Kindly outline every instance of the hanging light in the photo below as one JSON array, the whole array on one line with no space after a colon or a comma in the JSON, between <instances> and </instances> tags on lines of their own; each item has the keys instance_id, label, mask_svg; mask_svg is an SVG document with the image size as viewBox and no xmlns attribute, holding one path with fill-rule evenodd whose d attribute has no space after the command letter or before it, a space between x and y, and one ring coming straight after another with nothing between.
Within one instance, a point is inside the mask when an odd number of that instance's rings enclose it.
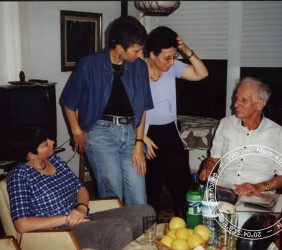
<instances>
[{"instance_id":1,"label":"hanging light","mask_svg":"<svg viewBox=\"0 0 282 250\"><path fill-rule=\"evenodd\" d=\"M147 15L148 16L167 16L176 10L180 5L180 0L178 1L135 1L134 4L137 9L144 14L143 15L143 16Z\"/></svg>"}]
</instances>

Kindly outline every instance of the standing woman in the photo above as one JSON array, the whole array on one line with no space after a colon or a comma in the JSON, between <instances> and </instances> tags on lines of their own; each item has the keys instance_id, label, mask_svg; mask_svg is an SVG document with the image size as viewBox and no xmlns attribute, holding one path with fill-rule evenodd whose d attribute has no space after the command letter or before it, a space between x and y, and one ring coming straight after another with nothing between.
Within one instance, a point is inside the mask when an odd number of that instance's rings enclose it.
<instances>
[{"instance_id":1,"label":"standing woman","mask_svg":"<svg viewBox=\"0 0 282 250\"><path fill-rule=\"evenodd\" d=\"M109 28L109 46L97 53L87 56L81 60L67 83L61 98L77 149L82 152L86 151L89 162L97 181L99 198L118 197L127 205L147 203L145 184L146 163L144 154L142 141L144 133L145 111L153 107L149 84L148 70L145 62L140 58L147 34L145 29L135 17L128 16L119 18L113 21Z\"/></svg>"},{"instance_id":2,"label":"standing woman","mask_svg":"<svg viewBox=\"0 0 282 250\"><path fill-rule=\"evenodd\" d=\"M146 185L148 202L158 213L162 180L163 178L171 194L174 205L175 214L184 218L185 204L185 195L191 183L191 173L185 151L177 129L176 94L175 77L193 81L198 81L208 76L208 72L204 64L197 56L183 41L174 31L167 27L161 26L150 32L146 45L146 52L147 56L145 60L149 68L150 86L155 108L146 112L146 120L144 141L147 146L147 164ZM176 60L179 51L189 59L191 64L186 64Z\"/></svg>"}]
</instances>

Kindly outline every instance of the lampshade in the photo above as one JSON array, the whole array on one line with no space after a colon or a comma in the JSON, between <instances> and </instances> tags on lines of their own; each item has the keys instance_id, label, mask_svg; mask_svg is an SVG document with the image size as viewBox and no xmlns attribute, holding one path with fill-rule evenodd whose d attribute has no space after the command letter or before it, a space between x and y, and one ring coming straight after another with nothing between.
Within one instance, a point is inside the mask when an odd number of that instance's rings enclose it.
<instances>
[{"instance_id":1,"label":"lampshade","mask_svg":"<svg viewBox=\"0 0 282 250\"><path fill-rule=\"evenodd\" d=\"M143 13L143 16L147 15L148 16L167 16L176 10L180 5L180 0L178 1L135 1L134 5L139 11Z\"/></svg>"}]
</instances>

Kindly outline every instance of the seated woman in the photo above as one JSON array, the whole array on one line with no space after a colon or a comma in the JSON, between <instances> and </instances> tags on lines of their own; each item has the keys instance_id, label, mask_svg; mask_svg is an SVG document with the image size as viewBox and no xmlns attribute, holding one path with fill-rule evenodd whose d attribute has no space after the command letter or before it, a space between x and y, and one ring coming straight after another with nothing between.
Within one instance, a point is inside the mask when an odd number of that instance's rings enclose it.
<instances>
[{"instance_id":1,"label":"seated woman","mask_svg":"<svg viewBox=\"0 0 282 250\"><path fill-rule=\"evenodd\" d=\"M141 235L143 230L142 217L156 213L150 205L143 205L127 206L96 213L88 214L88 210L89 195L87 190L67 165L58 155L54 154L54 141L50 140L42 129L34 127L25 127L14 132L10 142L11 150L15 159L19 161L18 165L10 172L7 179L8 191L10 199L12 216L16 230L21 233L42 229L61 228L59 229L71 228L83 248L108 249L120 250L131 241Z\"/></svg>"}]
</instances>

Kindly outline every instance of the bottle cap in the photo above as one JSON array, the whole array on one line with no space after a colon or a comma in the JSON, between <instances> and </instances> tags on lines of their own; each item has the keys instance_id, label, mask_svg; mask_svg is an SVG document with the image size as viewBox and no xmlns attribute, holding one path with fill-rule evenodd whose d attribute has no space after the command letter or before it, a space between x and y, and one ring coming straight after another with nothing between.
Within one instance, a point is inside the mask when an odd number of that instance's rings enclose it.
<instances>
[{"instance_id":1,"label":"bottle cap","mask_svg":"<svg viewBox=\"0 0 282 250\"><path fill-rule=\"evenodd\" d=\"M192 176L192 180L198 180L198 173L193 173Z\"/></svg>"}]
</instances>

